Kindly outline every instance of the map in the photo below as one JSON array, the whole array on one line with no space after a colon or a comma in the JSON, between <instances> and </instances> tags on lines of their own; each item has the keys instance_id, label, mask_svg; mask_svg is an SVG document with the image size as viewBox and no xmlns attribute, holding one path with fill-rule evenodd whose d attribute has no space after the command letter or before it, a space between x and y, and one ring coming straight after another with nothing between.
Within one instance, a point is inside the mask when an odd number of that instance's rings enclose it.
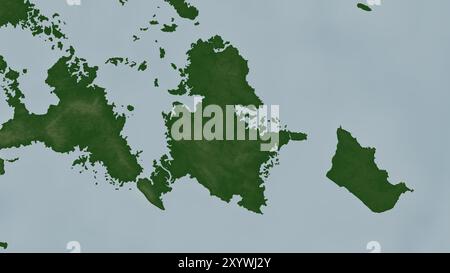
<instances>
[{"instance_id":1,"label":"map","mask_svg":"<svg viewBox=\"0 0 450 273\"><path fill-rule=\"evenodd\" d=\"M357 1L155 0L0 0L0 252L386 252L449 251L450 241L447 231L450 226L448 171L447 119L450 83L444 75L450 59L446 57L450 40L444 28L449 19L442 10L450 7L450 2L442 1L439 9L422 1Z\"/></svg>"}]
</instances>

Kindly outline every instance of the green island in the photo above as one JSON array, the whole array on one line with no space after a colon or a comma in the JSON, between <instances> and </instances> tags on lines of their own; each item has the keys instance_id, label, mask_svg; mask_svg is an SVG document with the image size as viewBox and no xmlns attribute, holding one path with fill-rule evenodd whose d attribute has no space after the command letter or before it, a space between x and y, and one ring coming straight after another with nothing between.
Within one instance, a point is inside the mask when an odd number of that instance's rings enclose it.
<instances>
[{"instance_id":1,"label":"green island","mask_svg":"<svg viewBox=\"0 0 450 273\"><path fill-rule=\"evenodd\" d=\"M178 26L178 25L173 23L169 25L165 24L163 26L161 29L162 32L175 32Z\"/></svg>"},{"instance_id":2,"label":"green island","mask_svg":"<svg viewBox=\"0 0 450 273\"><path fill-rule=\"evenodd\" d=\"M344 187L359 199L372 211L378 213L384 212L393 208L402 194L412 190L407 187L404 182L394 185L388 181L388 173L384 170L380 170L375 162L375 156L376 148L369 148L362 147L354 137L347 131L338 127L337 134L338 141L336 153L332 160L332 167L328 172L326 176L340 187Z\"/></svg>"},{"instance_id":3,"label":"green island","mask_svg":"<svg viewBox=\"0 0 450 273\"><path fill-rule=\"evenodd\" d=\"M217 197L226 202L230 202L234 196L240 196L239 205L253 212L262 213L261 207L266 205L264 180L269 176L269 169L278 163L278 150L290 141L299 141L306 140L306 134L293 132L285 130L280 131L280 140L277 151L261 151L260 146L263 140L174 140L170 133L170 129L177 119L167 113L162 113L167 130L166 134L167 144L170 152L153 163L154 169L150 177L138 180L138 187L148 200L157 207L164 209L162 196L172 190L171 184L183 177L195 178L199 183L209 190L210 194ZM182 79L177 90L169 90L174 95L203 96L203 106L212 105L218 105L223 109L228 105L250 105L259 106L264 104L246 80L249 70L247 62L240 54L238 49L226 42L218 35L206 41L198 40L188 52L188 64L186 68L181 70ZM192 112L191 119L195 116L197 112ZM238 118L234 112L234 119Z\"/></svg>"},{"instance_id":4,"label":"green island","mask_svg":"<svg viewBox=\"0 0 450 273\"><path fill-rule=\"evenodd\" d=\"M166 52L164 48L160 47L159 50L160 54L160 58L162 59L165 58Z\"/></svg>"},{"instance_id":5,"label":"green island","mask_svg":"<svg viewBox=\"0 0 450 273\"><path fill-rule=\"evenodd\" d=\"M163 0L166 2L170 4L176 11L180 17L192 20L196 19L199 14L199 12L197 8L193 6L186 2L186 0Z\"/></svg>"},{"instance_id":6,"label":"green island","mask_svg":"<svg viewBox=\"0 0 450 273\"><path fill-rule=\"evenodd\" d=\"M5 173L5 160L0 158L0 175L4 175Z\"/></svg>"},{"instance_id":7,"label":"green island","mask_svg":"<svg viewBox=\"0 0 450 273\"><path fill-rule=\"evenodd\" d=\"M11 160L7 160L0 158L0 176L5 174L5 164L6 162L11 163L15 162L19 159L18 158Z\"/></svg>"},{"instance_id":8,"label":"green island","mask_svg":"<svg viewBox=\"0 0 450 273\"><path fill-rule=\"evenodd\" d=\"M358 3L357 6L359 9L369 12L373 10L367 5L362 3Z\"/></svg>"},{"instance_id":9,"label":"green island","mask_svg":"<svg viewBox=\"0 0 450 273\"><path fill-rule=\"evenodd\" d=\"M8 243L4 242L0 242L0 248L3 248L5 251L8 247Z\"/></svg>"},{"instance_id":10,"label":"green island","mask_svg":"<svg viewBox=\"0 0 450 273\"><path fill-rule=\"evenodd\" d=\"M58 97L59 101L57 105L51 105L46 114L38 115L30 113L22 101L24 95L20 90L18 81L20 74L9 67L3 57L0 57L0 73L3 77L3 88L7 98L8 105L14 109L13 118L1 125L0 133L0 149L27 146L37 142L43 143L47 147L58 153L66 153L73 152L77 148L84 152L88 153L88 160L91 164L100 163L105 167L112 180L122 183L136 180L142 169L138 162L138 154L133 154L126 140L121 134L125 121L125 116L116 114L114 110L114 105L108 104L105 89L93 84L97 74L98 67L90 67L84 60L74 56L74 49L70 47L68 56L61 57L48 71L46 82L53 89L52 93Z\"/></svg>"}]
</instances>

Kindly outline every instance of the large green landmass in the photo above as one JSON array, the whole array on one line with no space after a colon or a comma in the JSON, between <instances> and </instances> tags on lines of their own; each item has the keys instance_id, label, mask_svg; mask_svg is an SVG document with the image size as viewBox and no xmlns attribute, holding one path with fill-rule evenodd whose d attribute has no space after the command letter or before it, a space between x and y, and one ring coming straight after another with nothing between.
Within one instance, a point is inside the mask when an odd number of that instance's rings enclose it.
<instances>
[{"instance_id":1,"label":"large green landmass","mask_svg":"<svg viewBox=\"0 0 450 273\"><path fill-rule=\"evenodd\" d=\"M393 186L388 180L388 173L384 170L380 170L375 163L375 148L363 148L358 142L350 133L341 128L337 130L338 145L336 153L332 160L332 167L327 174L327 177L333 181L338 185L345 188L362 201L368 208L374 212L380 213L392 209L397 202L401 194L412 190L407 187L405 183L400 183Z\"/></svg>"},{"instance_id":2,"label":"large green landmass","mask_svg":"<svg viewBox=\"0 0 450 273\"><path fill-rule=\"evenodd\" d=\"M253 212L261 213L261 207L266 204L264 180L269 174L269 169L278 163L278 149L292 140L300 141L306 139L306 135L302 133L295 133L284 130L280 132L280 140L276 151L261 151L262 140L173 140L169 130L177 119L168 113L163 113L167 131L166 135L169 154L163 155L159 161L154 161L154 170L150 177L138 180L138 187L152 204L164 209L162 195L172 191L171 184L183 177L188 176L195 179L202 185L208 189L211 195L219 197L223 201L230 202L233 196L240 196L239 205ZM249 70L246 60L241 56L236 48L225 42L218 35L207 41L198 40L187 53L189 64L185 69L181 69L182 80L177 90L171 90L170 94L196 96L203 96L202 106L215 105L219 106L224 110L227 105L253 105L257 107L264 104L246 80ZM190 115L193 120L195 112Z\"/></svg>"},{"instance_id":3,"label":"large green landmass","mask_svg":"<svg viewBox=\"0 0 450 273\"><path fill-rule=\"evenodd\" d=\"M19 80L20 73L10 68L2 56L0 56L0 74L1 86L6 95L8 105L14 109L14 117L0 127L0 149L30 145L36 142L41 142L54 151L64 153L72 151L78 148L89 155L80 157L74 164L82 165L100 163L106 167L109 176L114 182L119 181L121 186L126 181L135 181L142 169L137 162L137 154L132 154L125 138L121 136L121 131L125 123L125 116L115 114L113 110L114 106L107 103L105 90L93 84L98 67L89 67L86 61L74 56L74 50L70 46L70 56L62 57L48 72L47 84L54 88L53 92L59 99L59 104L50 106L46 115L35 115L29 112L22 102L24 95L19 88ZM62 33L60 25L64 24L56 13L50 18L42 14L38 8L28 0L2 0L0 4L0 28L10 26L30 31L33 36L37 36L52 44L52 49L58 48L63 49L63 39L67 39L66 35ZM137 70L145 70L148 65L143 62Z\"/></svg>"},{"instance_id":4,"label":"large green landmass","mask_svg":"<svg viewBox=\"0 0 450 273\"><path fill-rule=\"evenodd\" d=\"M0 56L0 72L3 76L4 83L2 86L6 94L8 105L14 109L14 117L3 124L0 130L0 149L25 146L38 142L44 143L46 147L51 148L54 152L65 153L72 152L77 148L88 153L90 163L102 163L106 168L111 178L122 183L135 180L142 170L137 161L137 154L132 154L125 138L120 135L125 123L125 116L115 114L113 105L109 104L106 98L105 90L93 83L97 74L97 67L90 67L84 60L74 56L74 50L70 49L68 56L61 57L48 71L46 82L53 89L53 93L58 97L59 101L57 105L51 105L46 114L38 115L30 113L22 101L24 96L19 87L18 79L20 74L7 66L4 59Z\"/></svg>"}]
</instances>

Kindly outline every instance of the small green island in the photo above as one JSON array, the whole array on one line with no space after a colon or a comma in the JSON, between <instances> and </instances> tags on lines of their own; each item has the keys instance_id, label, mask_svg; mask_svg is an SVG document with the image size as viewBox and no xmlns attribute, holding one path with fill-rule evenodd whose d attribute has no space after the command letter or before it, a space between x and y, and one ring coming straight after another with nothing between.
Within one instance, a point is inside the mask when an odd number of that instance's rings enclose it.
<instances>
[{"instance_id":1,"label":"small green island","mask_svg":"<svg viewBox=\"0 0 450 273\"><path fill-rule=\"evenodd\" d=\"M177 24L173 24L167 25L169 24L164 24L162 28L161 29L162 32L175 32L178 26Z\"/></svg>"},{"instance_id":2,"label":"small green island","mask_svg":"<svg viewBox=\"0 0 450 273\"><path fill-rule=\"evenodd\" d=\"M0 242L0 248L3 248L5 251L8 247L8 243L4 242Z\"/></svg>"},{"instance_id":3,"label":"small green island","mask_svg":"<svg viewBox=\"0 0 450 273\"><path fill-rule=\"evenodd\" d=\"M0 158L0 175L4 175L5 173L5 160L4 160Z\"/></svg>"},{"instance_id":4,"label":"small green island","mask_svg":"<svg viewBox=\"0 0 450 273\"><path fill-rule=\"evenodd\" d=\"M326 176L340 187L344 187L359 199L372 211L378 213L388 211L394 207L402 194L408 192L413 192L402 182L395 185L391 184L388 180L389 174L384 170L380 170L375 162L375 148L363 147L358 143L357 139L352 136L351 133L339 127L337 133L338 142L337 146L337 150L332 160L332 167L329 171Z\"/></svg>"},{"instance_id":5,"label":"small green island","mask_svg":"<svg viewBox=\"0 0 450 273\"><path fill-rule=\"evenodd\" d=\"M12 163L17 161L18 159L18 158L11 160L7 160L0 158L0 176L5 174L5 163Z\"/></svg>"},{"instance_id":6,"label":"small green island","mask_svg":"<svg viewBox=\"0 0 450 273\"><path fill-rule=\"evenodd\" d=\"M358 3L357 6L359 9L369 12L373 10L367 5L362 3Z\"/></svg>"}]
</instances>

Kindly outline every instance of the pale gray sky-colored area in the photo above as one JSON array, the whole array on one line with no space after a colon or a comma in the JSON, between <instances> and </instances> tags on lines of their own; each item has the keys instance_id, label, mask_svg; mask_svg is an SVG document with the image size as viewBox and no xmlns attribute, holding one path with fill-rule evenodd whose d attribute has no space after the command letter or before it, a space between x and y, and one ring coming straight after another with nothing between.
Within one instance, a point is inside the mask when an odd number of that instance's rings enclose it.
<instances>
[{"instance_id":1,"label":"pale gray sky-colored area","mask_svg":"<svg viewBox=\"0 0 450 273\"><path fill-rule=\"evenodd\" d=\"M117 112L126 112L126 105L134 105L136 110L129 115L124 132L134 150L143 150L141 161L147 176L152 171L151 162L166 152L161 112L169 110L174 99L165 91L178 85L178 76L170 67L171 61L181 66L186 62L185 54L192 42L218 34L238 48L250 66L249 82L266 104L280 105L280 119L292 129L309 133L308 141L288 144L280 154L281 165L275 167L266 183L267 205L260 216L239 207L236 199L230 204L220 201L194 180L184 179L176 184L173 191L164 197L166 212L151 206L133 184L118 190L101 179L94 180L92 172L79 173L79 169L70 169L76 153L69 155L56 154L40 144L24 148L0 151L0 158L21 158L17 162L6 165L6 175L0 177L0 241L8 241L10 252L65 252L68 241L79 241L84 252L310 252L365 252L368 241L378 241L385 252L450 252L450 194L449 153L450 79L447 75L450 67L449 1L386 0L370 14L356 8L356 1L309 0L196 0L191 2L200 9L199 26L178 17L172 8L162 1L132 0L123 8L114 0L82 0L82 6L68 6L64 0L33 0L45 14L59 13L67 23L63 29L80 57L86 58L90 64L100 66L97 84L107 89L109 100L117 105ZM364 146L377 147L376 160L380 168L388 170L392 183L403 181L416 191L402 196L394 210L375 215L355 197L326 178L336 146L336 130L340 125L349 130ZM24 31L4 27L0 32L0 52L16 70L28 67L28 74L20 79L28 107L35 113L44 113L49 105L58 102L44 82L47 70L60 57L61 52L51 50L46 43ZM174 33L165 33L155 30L140 34L141 40L132 43L132 36L152 18L155 13L160 23L169 23L173 16L180 28ZM103 64L108 57L121 56L150 62L146 72ZM0 123L8 120L12 113L4 102L0 102ZM159 46L166 48L166 59L159 60ZM154 77L159 77L160 88L153 88Z\"/></svg>"}]
</instances>

